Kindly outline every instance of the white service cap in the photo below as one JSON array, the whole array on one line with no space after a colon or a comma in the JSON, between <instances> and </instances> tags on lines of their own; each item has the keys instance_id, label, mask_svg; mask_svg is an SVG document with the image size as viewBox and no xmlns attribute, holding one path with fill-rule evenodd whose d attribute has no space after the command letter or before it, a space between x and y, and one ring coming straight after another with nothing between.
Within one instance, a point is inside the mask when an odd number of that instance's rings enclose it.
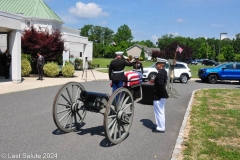
<instances>
[{"instance_id":1,"label":"white service cap","mask_svg":"<svg viewBox=\"0 0 240 160\"><path fill-rule=\"evenodd\" d=\"M168 61L166 59L158 58L157 59L157 63L166 63Z\"/></svg>"},{"instance_id":2,"label":"white service cap","mask_svg":"<svg viewBox=\"0 0 240 160\"><path fill-rule=\"evenodd\" d=\"M123 51L119 51L114 53L117 55L123 55L124 52Z\"/></svg>"}]
</instances>

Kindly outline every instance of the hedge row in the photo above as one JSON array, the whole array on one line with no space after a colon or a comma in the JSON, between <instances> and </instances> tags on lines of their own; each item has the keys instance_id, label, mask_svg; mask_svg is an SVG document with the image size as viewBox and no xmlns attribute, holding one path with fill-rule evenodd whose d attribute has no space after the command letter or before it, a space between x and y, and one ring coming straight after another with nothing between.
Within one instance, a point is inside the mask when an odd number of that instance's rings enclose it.
<instances>
[{"instance_id":1,"label":"hedge row","mask_svg":"<svg viewBox=\"0 0 240 160\"><path fill-rule=\"evenodd\" d=\"M74 67L71 63L67 63L61 68L59 67L57 63L53 62L48 62L48 63L44 65L43 69L44 71L44 75L48 77L55 77L61 74L65 77L73 77L74 73ZM21 73L23 77L25 77L29 76L31 71L32 71L31 65L28 59L26 58L22 58L21 63Z\"/></svg>"}]
</instances>

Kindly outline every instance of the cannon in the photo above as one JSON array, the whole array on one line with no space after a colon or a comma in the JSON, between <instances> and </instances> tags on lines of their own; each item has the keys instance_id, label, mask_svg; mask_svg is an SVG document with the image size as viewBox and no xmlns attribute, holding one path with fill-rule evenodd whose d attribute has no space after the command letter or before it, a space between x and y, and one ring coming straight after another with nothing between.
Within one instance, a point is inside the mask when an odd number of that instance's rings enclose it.
<instances>
[{"instance_id":1,"label":"cannon","mask_svg":"<svg viewBox=\"0 0 240 160\"><path fill-rule=\"evenodd\" d=\"M136 91L136 88L140 89L141 85L134 85L130 87L124 87L120 88L113 92L111 96L105 93L90 92L85 90L81 84L77 82L69 82L62 86L57 93L54 99L52 111L54 123L61 131L65 132L69 132L76 131L80 126L84 119L88 110L89 111L97 113L100 113L104 115L103 123L105 134L107 138L111 143L116 144L120 143L125 139L128 134L131 127L133 121L134 111L134 98L132 94Z\"/></svg>"}]
</instances>

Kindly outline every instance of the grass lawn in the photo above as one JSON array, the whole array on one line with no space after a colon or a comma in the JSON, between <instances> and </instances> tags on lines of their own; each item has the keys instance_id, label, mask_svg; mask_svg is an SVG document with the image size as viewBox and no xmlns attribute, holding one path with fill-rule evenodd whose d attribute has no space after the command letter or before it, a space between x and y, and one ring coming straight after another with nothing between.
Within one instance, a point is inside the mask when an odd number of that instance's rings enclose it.
<instances>
[{"instance_id":1,"label":"grass lawn","mask_svg":"<svg viewBox=\"0 0 240 160\"><path fill-rule=\"evenodd\" d=\"M100 64L100 68L107 68L107 65L109 65L112 59L113 60L112 58L111 58L93 58L93 59L92 63L95 64ZM203 66L199 64L200 65L192 65L190 64L188 65L190 69L192 74L192 78L198 78L198 70L201 68L210 68L213 66ZM143 67L149 67L156 62L146 61L144 61L143 63L142 61ZM106 73L108 72L108 69L102 69L98 71ZM132 70L132 67L125 67L125 71L128 71Z\"/></svg>"},{"instance_id":2,"label":"grass lawn","mask_svg":"<svg viewBox=\"0 0 240 160\"><path fill-rule=\"evenodd\" d=\"M196 92L195 94L189 121L187 128L190 128L188 133L184 134L187 135L184 139L183 145L182 158L187 160L198 159L204 159L208 160L212 159L231 160L240 159L240 98L240 89L205 89Z\"/></svg>"}]
</instances>

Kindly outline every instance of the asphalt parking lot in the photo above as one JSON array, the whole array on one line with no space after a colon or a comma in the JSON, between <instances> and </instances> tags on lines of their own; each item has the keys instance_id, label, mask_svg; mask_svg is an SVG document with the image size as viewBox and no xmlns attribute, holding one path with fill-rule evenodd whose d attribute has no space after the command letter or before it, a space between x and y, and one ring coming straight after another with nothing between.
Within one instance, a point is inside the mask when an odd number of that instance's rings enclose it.
<instances>
[{"instance_id":1,"label":"asphalt parking lot","mask_svg":"<svg viewBox=\"0 0 240 160\"><path fill-rule=\"evenodd\" d=\"M135 102L135 111L133 124L128 136L124 141L117 145L110 145L105 136L103 126L103 116L100 114L88 112L82 126L78 131L64 134L58 131L53 121L52 114L52 106L53 100L60 86L47 87L5 94L0 95L0 146L0 152L1 156L6 156L10 159L19 156L21 160L25 157L37 156L42 158L48 155L48 158L67 159L100 160L124 159L129 160L164 159L162 160L170 159L172 154L187 107L193 91L197 89L206 88L234 88L239 89L240 85L236 82L221 82L217 84L207 84L196 81L190 81L186 84L178 83L174 83L174 88L182 95L177 99L168 99L166 103L166 133L152 133L151 129L154 125L155 121L152 105L144 105L139 102ZM110 81L99 81L97 82L87 82L81 83L86 90L104 93L111 93L111 88L109 87Z\"/></svg>"}]
</instances>

